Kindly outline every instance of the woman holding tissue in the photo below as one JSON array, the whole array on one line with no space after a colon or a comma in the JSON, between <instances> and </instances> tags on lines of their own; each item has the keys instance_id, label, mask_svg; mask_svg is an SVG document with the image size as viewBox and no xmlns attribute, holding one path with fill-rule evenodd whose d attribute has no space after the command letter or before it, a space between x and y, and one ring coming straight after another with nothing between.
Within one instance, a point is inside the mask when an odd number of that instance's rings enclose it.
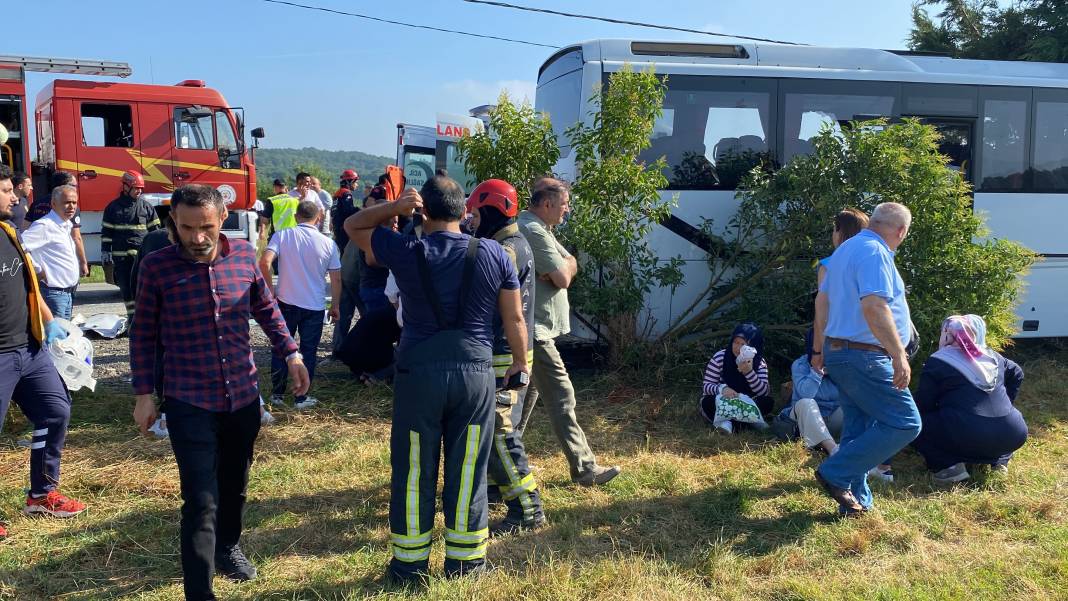
<instances>
[{"instance_id":1,"label":"woman holding tissue","mask_svg":"<svg viewBox=\"0 0 1068 601\"><path fill-rule=\"evenodd\" d=\"M706 368L698 412L715 427L727 433L734 432L733 422L752 424L761 429L767 426L763 416L771 412L774 402L768 394L770 390L767 364L762 355L763 339L759 326L748 322L737 326L725 348L718 351L713 355Z\"/></svg>"}]
</instances>

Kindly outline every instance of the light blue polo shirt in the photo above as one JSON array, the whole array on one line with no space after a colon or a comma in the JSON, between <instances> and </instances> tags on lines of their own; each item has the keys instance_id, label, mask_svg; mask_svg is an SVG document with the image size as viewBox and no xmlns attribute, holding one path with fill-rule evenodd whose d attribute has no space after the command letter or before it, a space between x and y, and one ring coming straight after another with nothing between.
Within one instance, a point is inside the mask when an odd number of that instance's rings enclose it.
<instances>
[{"instance_id":1,"label":"light blue polo shirt","mask_svg":"<svg viewBox=\"0 0 1068 601\"><path fill-rule=\"evenodd\" d=\"M868 344L881 345L870 329L863 315L861 299L867 296L876 295L885 299L890 307L898 334L903 345L908 343L910 335L910 313L906 298L905 285L894 263L895 254L878 234L869 229L865 229L841 245L826 262L827 273L820 290L827 293L830 306L828 321L825 332L826 336Z\"/></svg>"}]
</instances>

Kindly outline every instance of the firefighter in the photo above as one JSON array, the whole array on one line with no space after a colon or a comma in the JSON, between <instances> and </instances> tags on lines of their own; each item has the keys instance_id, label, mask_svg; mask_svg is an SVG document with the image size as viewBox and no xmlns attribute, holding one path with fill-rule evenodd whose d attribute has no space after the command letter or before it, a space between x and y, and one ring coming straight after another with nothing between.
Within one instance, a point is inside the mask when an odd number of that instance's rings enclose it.
<instances>
[{"instance_id":1,"label":"firefighter","mask_svg":"<svg viewBox=\"0 0 1068 601\"><path fill-rule=\"evenodd\" d=\"M490 536L497 536L540 527L545 521L539 492L528 462L521 436L513 427L522 419L526 388L506 390L503 376L512 362L512 353L499 318L494 322L493 361L497 387L493 446L488 465L488 477L499 489L501 498L508 508L504 520L490 526ZM516 224L518 204L516 189L503 179L489 179L475 188L468 199L466 209L470 216L469 227L475 237L492 239L499 242L515 267L519 278L522 309L527 328L527 346L525 350L529 364L533 362L534 288L534 262L532 250Z\"/></svg>"},{"instance_id":2,"label":"firefighter","mask_svg":"<svg viewBox=\"0 0 1068 601\"><path fill-rule=\"evenodd\" d=\"M345 227L351 241L366 253L369 261L392 269L399 287L404 308L404 326L398 352L391 434L391 490L389 518L393 556L387 575L393 582L414 583L426 577L432 541L439 462L444 453L443 511L445 515L445 577L454 577L483 570L489 532L485 477L492 444L495 386L492 358L493 327L498 313L514 355L504 377L530 372L527 362L527 328L522 313L520 287L514 264L497 241L476 239L461 233L460 222L465 213L464 189L446 176L428 179L420 192L408 188L398 200L365 208L346 220ZM409 217L419 208L425 209L424 236L420 239L381 226L398 217Z\"/></svg>"},{"instance_id":3,"label":"firefighter","mask_svg":"<svg viewBox=\"0 0 1068 601\"><path fill-rule=\"evenodd\" d=\"M121 195L107 205L102 217L101 242L101 262L113 270L115 282L120 289L126 309L128 325L132 323L136 290L136 283L133 278L133 269L146 233L162 228L156 210L142 198L144 179L138 171L129 170L124 173L121 179Z\"/></svg>"},{"instance_id":4,"label":"firefighter","mask_svg":"<svg viewBox=\"0 0 1068 601\"><path fill-rule=\"evenodd\" d=\"M354 169L346 169L340 176L339 189L336 193L334 205L331 210L331 220L334 232L334 240L343 254L349 241L343 227L344 221L358 210L354 196L358 186L359 176Z\"/></svg>"}]
</instances>

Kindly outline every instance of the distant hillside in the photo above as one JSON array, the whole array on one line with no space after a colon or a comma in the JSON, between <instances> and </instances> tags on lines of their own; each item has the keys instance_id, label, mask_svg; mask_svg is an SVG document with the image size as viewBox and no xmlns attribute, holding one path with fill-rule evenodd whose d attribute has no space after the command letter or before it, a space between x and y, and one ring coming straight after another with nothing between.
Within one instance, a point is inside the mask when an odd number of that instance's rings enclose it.
<instances>
[{"instance_id":1,"label":"distant hillside","mask_svg":"<svg viewBox=\"0 0 1068 601\"><path fill-rule=\"evenodd\" d=\"M300 149L282 148L261 148L256 151L256 165L258 178L270 180L281 176L291 183L295 175L294 166L314 164L321 167L331 175L331 181L327 188L337 184L337 177L345 169L355 169L363 181L375 181L384 170L386 165L395 162L394 158L369 154L357 151L331 151L308 147Z\"/></svg>"}]
</instances>

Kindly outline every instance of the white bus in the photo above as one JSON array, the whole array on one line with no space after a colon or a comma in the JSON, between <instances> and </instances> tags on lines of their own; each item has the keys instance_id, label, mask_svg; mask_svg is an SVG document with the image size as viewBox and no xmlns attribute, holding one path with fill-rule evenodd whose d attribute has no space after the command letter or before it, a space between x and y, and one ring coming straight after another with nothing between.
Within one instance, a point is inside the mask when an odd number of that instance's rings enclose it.
<instances>
[{"instance_id":1,"label":"white bus","mask_svg":"<svg viewBox=\"0 0 1068 601\"><path fill-rule=\"evenodd\" d=\"M1063 306L1068 281L1068 64L966 60L878 50L749 43L710 44L624 40L593 40L562 49L549 58L539 71L535 108L549 114L562 149L558 175L573 180L576 166L563 130L577 121L589 122L589 100L596 87L629 62L637 71L651 64L668 78L662 118L655 125L651 145L641 157L649 162L665 155L670 186L662 195L679 195L672 218L656 228L649 241L661 257L683 256L687 285L671 294L670 290L653 291L646 304L661 329L692 302L707 280L706 256L696 227L710 217L721 231L738 206L733 189L747 164L739 165L738 157L769 156L781 164L812 149L809 141L824 123L838 124L870 117L920 117L943 133L942 151L974 186L974 208L985 214L993 236L1017 241L1043 255L1027 278L1027 287L1018 311L1020 337L1068 337L1068 313ZM671 167L702 165L705 169L683 169L681 179Z\"/></svg>"}]
</instances>

